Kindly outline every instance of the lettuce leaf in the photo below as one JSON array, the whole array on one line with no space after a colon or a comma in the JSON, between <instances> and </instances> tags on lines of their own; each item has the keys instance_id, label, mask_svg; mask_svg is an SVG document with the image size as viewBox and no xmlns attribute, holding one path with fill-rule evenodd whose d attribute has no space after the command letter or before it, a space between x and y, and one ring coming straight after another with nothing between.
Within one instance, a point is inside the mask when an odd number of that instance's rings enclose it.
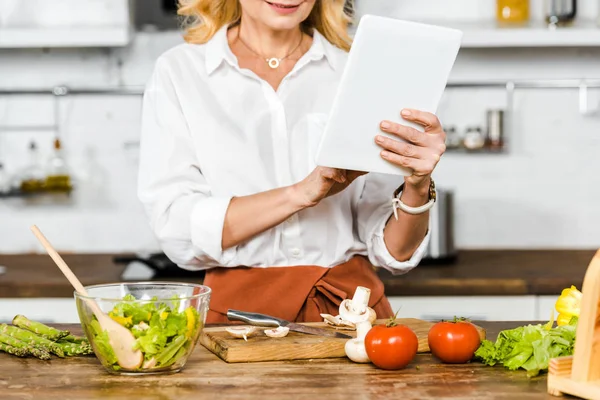
<instances>
[{"instance_id":1,"label":"lettuce leaf","mask_svg":"<svg viewBox=\"0 0 600 400\"><path fill-rule=\"evenodd\" d=\"M495 343L484 340L475 354L476 359L487 365L493 366L499 363L510 370L524 369L530 377L536 376L542 372L547 371L550 359L557 357L573 355L576 330L576 320L569 325L552 328L548 325L529 325L500 332Z\"/></svg>"}]
</instances>

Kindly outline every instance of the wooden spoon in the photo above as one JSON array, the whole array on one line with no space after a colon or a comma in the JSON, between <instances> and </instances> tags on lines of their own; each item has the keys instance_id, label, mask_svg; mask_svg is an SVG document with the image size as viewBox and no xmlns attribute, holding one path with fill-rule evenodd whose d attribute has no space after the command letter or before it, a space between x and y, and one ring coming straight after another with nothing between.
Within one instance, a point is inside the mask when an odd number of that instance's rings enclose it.
<instances>
[{"instance_id":1,"label":"wooden spoon","mask_svg":"<svg viewBox=\"0 0 600 400\"><path fill-rule=\"evenodd\" d=\"M96 317L103 330L107 331L109 342L115 354L119 366L125 369L136 369L141 366L144 358L141 350L133 350L133 346L136 339L129 330L112 319L102 311L95 301L90 299L83 299ZM77 292L83 296L90 297L81 283L64 261L48 241L35 224L31 229L44 248Z\"/></svg>"}]
</instances>

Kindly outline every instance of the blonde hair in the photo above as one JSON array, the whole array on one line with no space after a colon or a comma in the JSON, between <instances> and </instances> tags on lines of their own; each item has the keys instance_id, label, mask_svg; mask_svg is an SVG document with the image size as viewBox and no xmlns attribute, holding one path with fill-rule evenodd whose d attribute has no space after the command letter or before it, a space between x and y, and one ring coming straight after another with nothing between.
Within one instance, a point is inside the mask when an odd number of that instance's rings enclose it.
<instances>
[{"instance_id":1,"label":"blonde hair","mask_svg":"<svg viewBox=\"0 0 600 400\"><path fill-rule=\"evenodd\" d=\"M226 25L235 25L240 22L242 13L241 7L238 0L179 0L178 14L184 17L184 25L186 30L185 39L188 43L201 44L208 42L220 28ZM315 6L307 19L303 22L302 27L306 32L316 29L332 44L348 52L352 41L347 31L349 25L352 21L352 10L351 3L344 0L316 0Z\"/></svg>"}]
</instances>

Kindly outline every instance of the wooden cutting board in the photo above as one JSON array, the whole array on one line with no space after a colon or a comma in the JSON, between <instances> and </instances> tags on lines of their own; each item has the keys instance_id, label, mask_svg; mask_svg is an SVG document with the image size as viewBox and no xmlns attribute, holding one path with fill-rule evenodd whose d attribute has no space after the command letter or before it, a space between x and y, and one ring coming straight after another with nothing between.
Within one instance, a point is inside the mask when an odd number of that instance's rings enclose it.
<instances>
[{"instance_id":1,"label":"wooden cutting board","mask_svg":"<svg viewBox=\"0 0 600 400\"><path fill-rule=\"evenodd\" d=\"M269 338L261 331L256 333L246 341L233 337L225 331L225 327L212 327L204 329L198 341L206 348L225 361L231 363L245 362L278 361L306 359L318 359L346 357L344 347L347 339L334 338L290 332L285 338ZM418 353L429 352L427 336L430 328L434 323L416 319L397 319L398 324L409 326L416 334L419 340ZM334 330L323 323L307 323L307 325ZM485 339L485 330L477 326L481 338ZM340 331L353 336L357 334L353 331ZM379 320L378 324L387 322L387 320Z\"/></svg>"}]
</instances>

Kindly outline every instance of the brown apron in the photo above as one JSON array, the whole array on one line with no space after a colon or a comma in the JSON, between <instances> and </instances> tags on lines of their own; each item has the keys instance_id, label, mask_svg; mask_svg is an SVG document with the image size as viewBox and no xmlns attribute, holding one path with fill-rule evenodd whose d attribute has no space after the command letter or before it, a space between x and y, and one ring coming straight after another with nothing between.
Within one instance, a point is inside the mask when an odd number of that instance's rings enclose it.
<instances>
[{"instance_id":1,"label":"brown apron","mask_svg":"<svg viewBox=\"0 0 600 400\"><path fill-rule=\"evenodd\" d=\"M332 268L313 266L278 267L268 268L217 268L207 271L204 284L212 289L209 311L206 322L210 324L230 322L226 316L227 310L232 309L265 314L290 321L303 322L313 322L322 321L321 312L338 316L338 308L342 300L352 297L358 285L372 289L369 305L376 311L378 318L390 318L394 313L384 293L384 286L366 257L356 256L347 262Z\"/></svg>"}]
</instances>

